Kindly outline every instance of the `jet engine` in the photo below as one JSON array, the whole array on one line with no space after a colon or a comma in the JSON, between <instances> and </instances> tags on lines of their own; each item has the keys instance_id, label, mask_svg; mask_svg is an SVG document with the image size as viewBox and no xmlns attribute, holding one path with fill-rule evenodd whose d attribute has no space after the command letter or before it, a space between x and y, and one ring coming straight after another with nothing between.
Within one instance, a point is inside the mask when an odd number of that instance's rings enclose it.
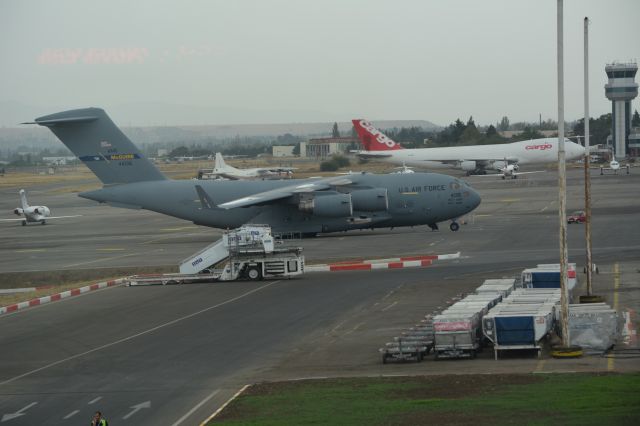
<instances>
[{"instance_id":1,"label":"jet engine","mask_svg":"<svg viewBox=\"0 0 640 426\"><path fill-rule=\"evenodd\" d=\"M313 198L300 200L298 207L300 211L309 213L320 216L337 217L347 217L352 216L353 212L352 198L350 194L334 194L330 195L317 195Z\"/></svg>"},{"instance_id":2,"label":"jet engine","mask_svg":"<svg viewBox=\"0 0 640 426\"><path fill-rule=\"evenodd\" d=\"M19 215L17 216L22 216L23 214L23 209L19 208L17 208L13 210L14 214Z\"/></svg>"},{"instance_id":3,"label":"jet engine","mask_svg":"<svg viewBox=\"0 0 640 426\"><path fill-rule=\"evenodd\" d=\"M351 199L354 210L361 211L384 211L388 210L388 203L387 188L372 188L374 189L357 190L351 193Z\"/></svg>"},{"instance_id":4,"label":"jet engine","mask_svg":"<svg viewBox=\"0 0 640 426\"><path fill-rule=\"evenodd\" d=\"M43 216L48 216L50 215L50 211L48 207L44 206L35 206L37 207L33 207L33 212L36 214Z\"/></svg>"},{"instance_id":5,"label":"jet engine","mask_svg":"<svg viewBox=\"0 0 640 426\"><path fill-rule=\"evenodd\" d=\"M464 171L472 171L476 170L476 161L462 161L460 164L461 169Z\"/></svg>"}]
</instances>

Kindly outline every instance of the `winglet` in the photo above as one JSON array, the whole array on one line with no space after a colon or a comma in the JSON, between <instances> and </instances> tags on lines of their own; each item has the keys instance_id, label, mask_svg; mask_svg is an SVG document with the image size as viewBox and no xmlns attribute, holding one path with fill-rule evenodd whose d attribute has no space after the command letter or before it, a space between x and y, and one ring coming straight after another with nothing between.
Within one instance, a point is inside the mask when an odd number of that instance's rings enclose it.
<instances>
[{"instance_id":1,"label":"winglet","mask_svg":"<svg viewBox=\"0 0 640 426\"><path fill-rule=\"evenodd\" d=\"M206 192L200 185L196 185L195 188L198 195L201 203L202 209L214 209L215 204L213 201Z\"/></svg>"}]
</instances>

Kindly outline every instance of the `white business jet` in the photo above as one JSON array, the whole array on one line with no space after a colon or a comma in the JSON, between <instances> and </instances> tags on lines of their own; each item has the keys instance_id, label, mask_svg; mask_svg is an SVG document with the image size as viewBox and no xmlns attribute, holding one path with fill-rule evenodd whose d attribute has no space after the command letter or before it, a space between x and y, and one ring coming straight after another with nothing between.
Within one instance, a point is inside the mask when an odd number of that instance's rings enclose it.
<instances>
[{"instance_id":1,"label":"white business jet","mask_svg":"<svg viewBox=\"0 0 640 426\"><path fill-rule=\"evenodd\" d=\"M615 155L612 156L612 160L609 164L609 167L600 167L600 174L603 175L605 174L605 171L613 171L613 174L617 175L619 170L621 169L621 166L619 162L615 159ZM628 163L624 168L626 168L626 174L630 174L630 167Z\"/></svg>"},{"instance_id":2,"label":"white business jet","mask_svg":"<svg viewBox=\"0 0 640 426\"><path fill-rule=\"evenodd\" d=\"M30 223L39 223L45 226L46 220L78 217L82 215L60 216L52 216L49 208L45 206L31 206L28 204L25 190L21 189L19 192L22 207L18 207L13 210L14 214L23 217L14 219L0 219L0 221L21 221L23 227Z\"/></svg>"}]
</instances>

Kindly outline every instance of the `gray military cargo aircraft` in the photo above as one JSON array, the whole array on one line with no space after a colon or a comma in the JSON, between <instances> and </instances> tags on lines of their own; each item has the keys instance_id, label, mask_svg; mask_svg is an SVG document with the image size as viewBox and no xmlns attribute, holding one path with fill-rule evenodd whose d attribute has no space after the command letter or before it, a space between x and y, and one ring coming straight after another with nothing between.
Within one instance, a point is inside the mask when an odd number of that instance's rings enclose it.
<instances>
[{"instance_id":1,"label":"gray military cargo aircraft","mask_svg":"<svg viewBox=\"0 0 640 426\"><path fill-rule=\"evenodd\" d=\"M167 178L145 157L113 122L103 109L87 108L61 112L37 118L34 123L50 129L104 184L102 189L80 193L81 197L118 207L148 210L191 221L196 224L218 228L235 228L247 223L268 224L276 234L294 233L309 236L319 233L343 231L355 229L425 225L437 230L437 222L451 220L450 229L456 232L459 228L456 219L474 210L480 204L481 196L463 181L446 175L430 173L396 174L381 175L361 173L325 178L270 181L219 181L173 180Z\"/></svg>"}]
</instances>

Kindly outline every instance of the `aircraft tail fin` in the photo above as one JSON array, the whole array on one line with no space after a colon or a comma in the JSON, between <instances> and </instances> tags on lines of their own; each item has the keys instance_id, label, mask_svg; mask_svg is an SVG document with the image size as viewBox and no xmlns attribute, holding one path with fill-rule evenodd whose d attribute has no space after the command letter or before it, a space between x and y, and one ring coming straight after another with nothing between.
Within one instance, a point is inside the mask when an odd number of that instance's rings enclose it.
<instances>
[{"instance_id":1,"label":"aircraft tail fin","mask_svg":"<svg viewBox=\"0 0 640 426\"><path fill-rule=\"evenodd\" d=\"M21 201L21 205L23 210L26 210L29 206L28 201L27 203L26 191L23 189L22 188L19 192L20 197Z\"/></svg>"},{"instance_id":2,"label":"aircraft tail fin","mask_svg":"<svg viewBox=\"0 0 640 426\"><path fill-rule=\"evenodd\" d=\"M167 179L138 149L129 139L113 122L103 109L95 108L87 108L61 112L37 118L34 123L49 128L105 185L146 181L166 180Z\"/></svg>"},{"instance_id":3,"label":"aircraft tail fin","mask_svg":"<svg viewBox=\"0 0 640 426\"><path fill-rule=\"evenodd\" d=\"M401 146L376 128L369 122L363 119L353 119L352 122L360 140L366 151L385 151L402 149Z\"/></svg>"},{"instance_id":4,"label":"aircraft tail fin","mask_svg":"<svg viewBox=\"0 0 640 426\"><path fill-rule=\"evenodd\" d=\"M214 166L214 170L219 171L217 170L221 171L225 169L226 168L226 164L221 153L220 154L219 152L215 154Z\"/></svg>"}]
</instances>

